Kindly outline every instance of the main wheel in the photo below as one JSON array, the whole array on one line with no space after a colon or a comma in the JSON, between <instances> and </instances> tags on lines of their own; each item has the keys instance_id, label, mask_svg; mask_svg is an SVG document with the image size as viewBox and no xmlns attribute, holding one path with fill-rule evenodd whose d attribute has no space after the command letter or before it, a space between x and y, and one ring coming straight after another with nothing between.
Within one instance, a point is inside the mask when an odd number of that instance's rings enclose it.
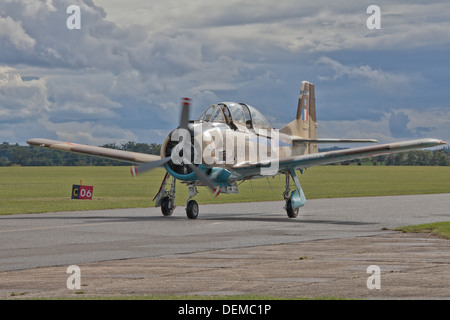
<instances>
[{"instance_id":1,"label":"main wheel","mask_svg":"<svg viewBox=\"0 0 450 320\"><path fill-rule=\"evenodd\" d=\"M187 205L186 210L187 217L190 219L195 219L198 217L199 207L196 201L194 200L190 200Z\"/></svg>"},{"instance_id":2,"label":"main wheel","mask_svg":"<svg viewBox=\"0 0 450 320\"><path fill-rule=\"evenodd\" d=\"M286 202L286 211L289 218L295 218L297 217L299 212L299 208L292 209L292 203L291 199L288 199Z\"/></svg>"},{"instance_id":3,"label":"main wheel","mask_svg":"<svg viewBox=\"0 0 450 320\"><path fill-rule=\"evenodd\" d=\"M174 210L174 204L169 197L165 197L161 199L161 210L163 215L166 216L171 216Z\"/></svg>"}]
</instances>

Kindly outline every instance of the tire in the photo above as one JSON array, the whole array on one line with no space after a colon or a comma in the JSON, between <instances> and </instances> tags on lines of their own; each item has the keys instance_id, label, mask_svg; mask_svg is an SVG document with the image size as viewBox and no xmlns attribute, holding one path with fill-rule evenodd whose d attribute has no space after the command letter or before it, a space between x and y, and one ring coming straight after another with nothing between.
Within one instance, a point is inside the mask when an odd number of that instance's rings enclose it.
<instances>
[{"instance_id":1,"label":"tire","mask_svg":"<svg viewBox=\"0 0 450 320\"><path fill-rule=\"evenodd\" d=\"M194 200L190 200L187 205L186 210L187 217L190 219L197 219L199 211L199 207L196 201Z\"/></svg>"},{"instance_id":2,"label":"tire","mask_svg":"<svg viewBox=\"0 0 450 320\"><path fill-rule=\"evenodd\" d=\"M286 202L286 211L289 218L295 218L297 217L299 212L299 208L293 209L292 206L291 199L288 199Z\"/></svg>"},{"instance_id":3,"label":"tire","mask_svg":"<svg viewBox=\"0 0 450 320\"><path fill-rule=\"evenodd\" d=\"M161 201L161 211L164 216L171 216L174 210L174 205L172 201L171 201L169 197L163 197Z\"/></svg>"}]
</instances>

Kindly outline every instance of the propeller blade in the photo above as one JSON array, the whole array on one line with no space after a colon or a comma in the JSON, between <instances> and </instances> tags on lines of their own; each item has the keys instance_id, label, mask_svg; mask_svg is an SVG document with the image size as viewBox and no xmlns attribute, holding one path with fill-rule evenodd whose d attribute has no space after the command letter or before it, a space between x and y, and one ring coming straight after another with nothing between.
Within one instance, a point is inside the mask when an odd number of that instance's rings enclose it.
<instances>
[{"instance_id":1,"label":"propeller blade","mask_svg":"<svg viewBox=\"0 0 450 320\"><path fill-rule=\"evenodd\" d=\"M138 174L154 169L154 168L164 166L169 160L170 162L171 157L167 157L159 160L147 162L142 164L143 165L135 166L133 165L131 168L131 173L134 177Z\"/></svg>"},{"instance_id":2,"label":"propeller blade","mask_svg":"<svg viewBox=\"0 0 450 320\"><path fill-rule=\"evenodd\" d=\"M167 157L162 159L154 161L144 163L138 166L131 166L131 173L133 177L144 172L154 169L154 168L164 166L169 160L170 162L171 157ZM182 98L182 109L179 128L188 129L189 117L189 111L191 100L192 99L184 97L186 98Z\"/></svg>"},{"instance_id":3,"label":"propeller blade","mask_svg":"<svg viewBox=\"0 0 450 320\"><path fill-rule=\"evenodd\" d=\"M189 117L189 112L191 100L190 98L183 97L185 98L182 98L182 109L179 128L181 128L188 129Z\"/></svg>"},{"instance_id":4,"label":"propeller blade","mask_svg":"<svg viewBox=\"0 0 450 320\"><path fill-rule=\"evenodd\" d=\"M220 192L220 188L214 184L208 176L196 166L189 161L185 158L183 158L183 162L189 166L196 174L199 179L207 186L212 190L214 196L218 196ZM133 176L135 176L142 173L153 169L157 167L164 166L167 162L171 160L171 157L167 157L155 161L147 162L137 167L132 165L131 172ZM188 129L189 117L189 112L191 100L190 98L182 98L182 109L179 128Z\"/></svg>"},{"instance_id":5,"label":"propeller blade","mask_svg":"<svg viewBox=\"0 0 450 320\"><path fill-rule=\"evenodd\" d=\"M220 193L220 189L218 185L217 187L208 176L196 166L188 161L184 158L183 160L185 164L186 164L195 172L197 176L204 184L210 188L213 193L213 194L216 198Z\"/></svg>"}]
</instances>

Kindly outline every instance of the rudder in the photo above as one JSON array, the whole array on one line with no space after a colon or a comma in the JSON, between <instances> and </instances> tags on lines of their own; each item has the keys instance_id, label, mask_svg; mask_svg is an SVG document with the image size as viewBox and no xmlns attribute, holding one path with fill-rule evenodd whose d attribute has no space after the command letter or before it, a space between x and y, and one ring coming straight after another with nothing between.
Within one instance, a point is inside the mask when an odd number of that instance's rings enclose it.
<instances>
[{"instance_id":1,"label":"rudder","mask_svg":"<svg viewBox=\"0 0 450 320\"><path fill-rule=\"evenodd\" d=\"M308 139L313 138L317 138L317 124L315 100L315 91L314 84L307 81L302 81L300 89L300 93L298 102L296 119L280 129L281 133ZM305 151L309 154L318 152L317 144L310 144Z\"/></svg>"}]
</instances>

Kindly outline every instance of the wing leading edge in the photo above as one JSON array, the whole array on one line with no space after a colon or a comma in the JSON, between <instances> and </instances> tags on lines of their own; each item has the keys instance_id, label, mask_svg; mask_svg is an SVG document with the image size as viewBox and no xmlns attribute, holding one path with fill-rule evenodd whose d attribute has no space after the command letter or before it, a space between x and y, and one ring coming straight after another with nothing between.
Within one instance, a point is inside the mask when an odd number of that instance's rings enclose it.
<instances>
[{"instance_id":1,"label":"wing leading edge","mask_svg":"<svg viewBox=\"0 0 450 320\"><path fill-rule=\"evenodd\" d=\"M287 170L306 168L314 166L324 165L338 162L347 161L369 157L434 147L435 146L446 144L444 141L433 139L422 139L408 141L353 148L341 150L310 154L279 159L279 172ZM160 156L146 154L106 148L87 145L82 145L66 142L38 138L28 140L27 143L31 145L58 150L94 156L102 157L115 160L136 163L146 163L161 160ZM232 168L236 169L254 167L255 163L241 163Z\"/></svg>"},{"instance_id":2,"label":"wing leading edge","mask_svg":"<svg viewBox=\"0 0 450 320\"><path fill-rule=\"evenodd\" d=\"M286 158L282 158L278 160L278 172L284 172L288 170L302 169L314 166L325 165L345 161L360 159L373 156L377 156L420 149L433 147L446 144L444 141L433 139L421 139L419 140L412 140L408 141L353 148L334 151L316 153L290 157ZM265 167L272 167L270 160L263 163L251 163L247 162L238 164L232 167L234 170Z\"/></svg>"},{"instance_id":3,"label":"wing leading edge","mask_svg":"<svg viewBox=\"0 0 450 320\"><path fill-rule=\"evenodd\" d=\"M334 151L297 156L289 158L280 159L279 164L279 171L291 169L298 169L321 165L324 165L338 162L347 161L369 157L395 153L415 150L418 149L429 148L445 144L445 142L437 139L420 139L401 142L360 147Z\"/></svg>"},{"instance_id":4,"label":"wing leading edge","mask_svg":"<svg viewBox=\"0 0 450 320\"><path fill-rule=\"evenodd\" d=\"M380 141L373 139L346 139L318 138L294 138L293 141L294 144L313 143L377 143Z\"/></svg>"},{"instance_id":5,"label":"wing leading edge","mask_svg":"<svg viewBox=\"0 0 450 320\"><path fill-rule=\"evenodd\" d=\"M135 163L144 163L152 161L160 160L162 158L159 156L134 152L112 149L108 148L85 145L76 144L68 142L36 138L37 139L31 139L27 141L29 145L53 149L63 151L87 155L95 156L100 157L121 161Z\"/></svg>"}]
</instances>

